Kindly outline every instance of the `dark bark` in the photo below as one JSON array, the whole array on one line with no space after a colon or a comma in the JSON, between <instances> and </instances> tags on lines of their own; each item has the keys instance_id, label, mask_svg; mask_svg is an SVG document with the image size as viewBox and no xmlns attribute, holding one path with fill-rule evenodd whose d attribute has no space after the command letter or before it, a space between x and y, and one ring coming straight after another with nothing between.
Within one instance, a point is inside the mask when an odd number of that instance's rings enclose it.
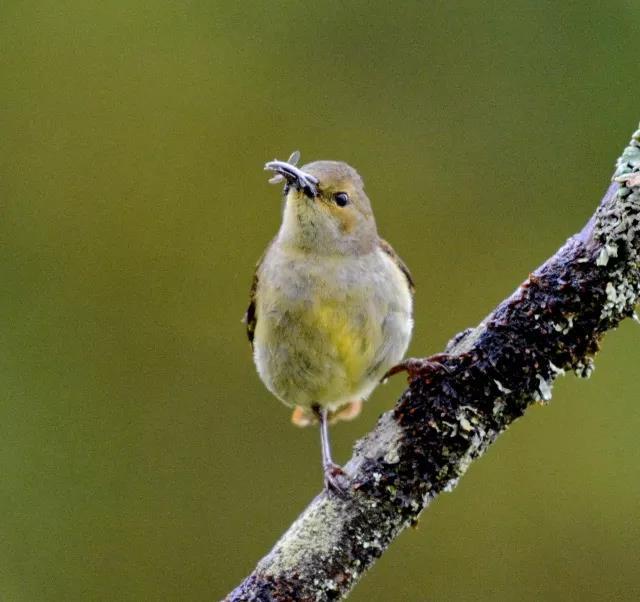
<instances>
[{"instance_id":1,"label":"dark bark","mask_svg":"<svg viewBox=\"0 0 640 602\"><path fill-rule=\"evenodd\" d=\"M613 182L588 224L530 276L478 326L452 339L441 362L446 369L418 363L410 384L393 409L382 416L374 430L355 445L353 456L345 468L353 485L345 498L321 492L256 568L228 597L227 601L321 601L342 599L402 530L416 521L422 510L441 492L451 490L469 466L533 402L550 400L553 380L566 370L585 377L590 374L601 336L632 315L640 292L640 134L638 130L619 160Z\"/></svg>"}]
</instances>

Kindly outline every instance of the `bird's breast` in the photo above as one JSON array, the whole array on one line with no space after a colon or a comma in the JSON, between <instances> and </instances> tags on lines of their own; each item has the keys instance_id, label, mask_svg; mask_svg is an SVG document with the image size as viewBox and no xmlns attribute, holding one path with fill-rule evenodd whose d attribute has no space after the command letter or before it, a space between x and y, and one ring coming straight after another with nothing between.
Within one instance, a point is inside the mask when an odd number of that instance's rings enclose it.
<instances>
[{"instance_id":1,"label":"bird's breast","mask_svg":"<svg viewBox=\"0 0 640 602\"><path fill-rule=\"evenodd\" d=\"M382 255L370 255L362 257L310 257L273 248L261 266L257 298L257 320L255 346L258 369L268 387L284 401L304 405L305 398L314 403L348 398L361 390L373 366L379 363L387 365L386 357L380 357L381 350L390 349L391 361L398 361L406 348L410 331L411 298L407 287L400 278L394 279L392 268ZM395 336L396 328L388 329L390 314L397 314L409 327L398 344L384 340L390 336Z\"/></svg>"}]
</instances>

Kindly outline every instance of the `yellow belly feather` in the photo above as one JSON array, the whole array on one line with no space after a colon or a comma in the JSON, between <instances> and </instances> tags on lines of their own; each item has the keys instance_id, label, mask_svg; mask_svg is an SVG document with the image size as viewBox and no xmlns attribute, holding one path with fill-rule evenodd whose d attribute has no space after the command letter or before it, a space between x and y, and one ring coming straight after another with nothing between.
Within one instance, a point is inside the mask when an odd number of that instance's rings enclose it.
<instances>
[{"instance_id":1,"label":"yellow belly feather","mask_svg":"<svg viewBox=\"0 0 640 602\"><path fill-rule=\"evenodd\" d=\"M371 324L369 320L365 323L358 323L343 304L327 300L323 300L314 304L304 318L309 327L323 334L324 344L334 352L330 354L335 355L345 379L350 387L358 388L372 362L376 339L380 338L380 327Z\"/></svg>"}]
</instances>

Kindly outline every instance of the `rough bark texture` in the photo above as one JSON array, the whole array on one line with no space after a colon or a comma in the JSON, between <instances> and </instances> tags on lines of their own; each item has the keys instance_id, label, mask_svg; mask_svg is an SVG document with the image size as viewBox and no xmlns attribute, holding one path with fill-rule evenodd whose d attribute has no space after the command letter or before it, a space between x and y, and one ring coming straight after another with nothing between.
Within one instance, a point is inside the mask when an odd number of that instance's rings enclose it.
<instances>
[{"instance_id":1,"label":"rough bark texture","mask_svg":"<svg viewBox=\"0 0 640 602\"><path fill-rule=\"evenodd\" d=\"M568 369L583 377L589 376L601 337L625 318L633 316L640 289L640 129L618 161L613 181L590 222L527 279L478 326L457 336L447 346L448 357L441 361L448 370L419 369L393 410L383 415L373 431L355 444L354 455L345 468L353 483L347 497L324 493L317 496L256 568L225 600L229 601L324 601L344 598L360 578L404 528L415 522L423 509L441 492L451 490L473 460L481 455L496 438L534 402L550 400L553 380Z\"/></svg>"}]
</instances>

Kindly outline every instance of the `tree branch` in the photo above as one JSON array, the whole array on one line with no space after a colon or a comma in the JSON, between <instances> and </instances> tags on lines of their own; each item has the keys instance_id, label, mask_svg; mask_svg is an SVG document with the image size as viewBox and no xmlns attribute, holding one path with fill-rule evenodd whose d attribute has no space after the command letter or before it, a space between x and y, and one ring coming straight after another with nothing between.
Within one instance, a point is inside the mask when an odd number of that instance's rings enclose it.
<instances>
[{"instance_id":1,"label":"tree branch","mask_svg":"<svg viewBox=\"0 0 640 602\"><path fill-rule=\"evenodd\" d=\"M248 577L225 600L230 601L326 601L344 598L363 574L407 525L414 523L421 512L440 492L452 490L473 460L482 455L491 443L535 401L549 401L554 378L568 369L583 377L589 376L602 335L633 315L640 290L640 129L618 160L612 183L588 224L537 270L476 327L457 336L447 345L446 370L423 369L414 377L392 411L383 414L373 431L355 444L353 456L345 468L353 483L347 498L324 492L316 497Z\"/></svg>"}]
</instances>

